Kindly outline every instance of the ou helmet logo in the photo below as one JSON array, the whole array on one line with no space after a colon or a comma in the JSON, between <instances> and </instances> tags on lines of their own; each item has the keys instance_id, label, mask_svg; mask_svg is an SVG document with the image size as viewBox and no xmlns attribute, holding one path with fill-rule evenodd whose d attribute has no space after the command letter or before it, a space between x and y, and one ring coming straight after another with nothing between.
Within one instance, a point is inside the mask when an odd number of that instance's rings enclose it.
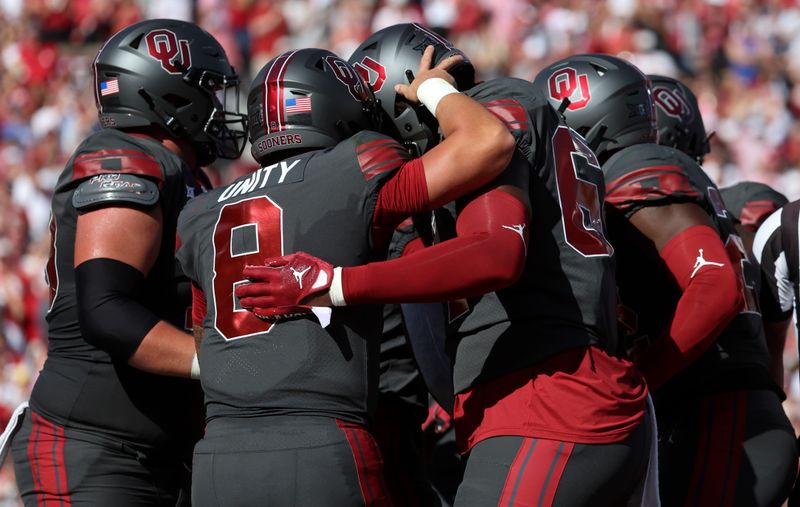
<instances>
[{"instance_id":1,"label":"ou helmet logo","mask_svg":"<svg viewBox=\"0 0 800 507\"><path fill-rule=\"evenodd\" d=\"M554 100L560 102L567 98L571 101L567 109L573 111L585 108L591 99L591 94L587 74L578 74L576 70L570 67L566 67L552 74L548 80L549 95Z\"/></svg>"},{"instance_id":2,"label":"ou helmet logo","mask_svg":"<svg viewBox=\"0 0 800 507\"><path fill-rule=\"evenodd\" d=\"M364 81L368 83L372 89L374 93L380 92L386 80L386 69L382 64L366 55L361 61L354 64L354 67Z\"/></svg>"},{"instance_id":3,"label":"ou helmet logo","mask_svg":"<svg viewBox=\"0 0 800 507\"><path fill-rule=\"evenodd\" d=\"M656 86L651 91L654 101L663 112L669 116L678 119L684 119L687 121L691 121L694 115L692 109L689 105L687 100L680 91L660 86Z\"/></svg>"},{"instance_id":4,"label":"ou helmet logo","mask_svg":"<svg viewBox=\"0 0 800 507\"><path fill-rule=\"evenodd\" d=\"M336 78L346 86L353 98L360 102L367 100L368 96L364 82L359 74L345 61L335 56L326 56L325 61L332 70Z\"/></svg>"},{"instance_id":5,"label":"ou helmet logo","mask_svg":"<svg viewBox=\"0 0 800 507\"><path fill-rule=\"evenodd\" d=\"M191 55L189 49L189 42L185 39L178 39L174 32L166 29L160 29L149 32L145 38L149 55L153 58L159 61L163 69L171 74L180 74L191 68ZM179 61L175 60L180 55Z\"/></svg>"}]
</instances>

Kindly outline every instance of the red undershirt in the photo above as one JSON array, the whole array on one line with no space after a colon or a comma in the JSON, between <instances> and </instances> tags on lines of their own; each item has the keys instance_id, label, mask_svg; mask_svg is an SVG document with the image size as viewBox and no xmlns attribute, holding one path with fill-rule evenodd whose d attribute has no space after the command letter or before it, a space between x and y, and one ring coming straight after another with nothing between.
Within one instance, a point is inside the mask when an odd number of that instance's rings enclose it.
<instances>
[{"instance_id":1,"label":"red undershirt","mask_svg":"<svg viewBox=\"0 0 800 507\"><path fill-rule=\"evenodd\" d=\"M454 414L458 450L462 453L468 452L478 442L496 436L517 436L573 442L583 444L605 444L622 441L632 433L643 419L646 409L647 387L634 365L628 361L610 356L596 347L583 347L563 352L531 367L516 371L456 395Z\"/></svg>"}]
</instances>

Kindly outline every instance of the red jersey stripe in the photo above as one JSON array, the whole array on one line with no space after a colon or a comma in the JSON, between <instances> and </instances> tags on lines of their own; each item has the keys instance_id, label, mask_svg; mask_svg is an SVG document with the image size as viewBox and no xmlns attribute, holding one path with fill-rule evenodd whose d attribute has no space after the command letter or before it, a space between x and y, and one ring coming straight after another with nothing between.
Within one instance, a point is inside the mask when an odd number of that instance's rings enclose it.
<instances>
[{"instance_id":1,"label":"red jersey stripe","mask_svg":"<svg viewBox=\"0 0 800 507\"><path fill-rule=\"evenodd\" d=\"M484 106L493 114L505 124L508 129L513 130L529 130L529 124L527 114L525 110L520 104L515 101L507 100L502 101L496 101L484 103Z\"/></svg>"},{"instance_id":2,"label":"red jersey stripe","mask_svg":"<svg viewBox=\"0 0 800 507\"><path fill-rule=\"evenodd\" d=\"M383 172L398 168L411 157L396 142L384 142L384 139L377 142L371 142L361 146L357 151L357 157L359 165L364 176L367 181Z\"/></svg>"},{"instance_id":3,"label":"red jersey stripe","mask_svg":"<svg viewBox=\"0 0 800 507\"><path fill-rule=\"evenodd\" d=\"M669 165L664 166L655 166L642 168L624 175L606 184L606 201L616 206L631 201L645 200L661 196L674 195L697 197L699 193L693 188L686 173L680 167Z\"/></svg>"},{"instance_id":4,"label":"red jersey stripe","mask_svg":"<svg viewBox=\"0 0 800 507\"><path fill-rule=\"evenodd\" d=\"M746 202L740 213L740 220L742 225L757 228L767 217L780 207L776 202L769 200L752 200Z\"/></svg>"},{"instance_id":5,"label":"red jersey stripe","mask_svg":"<svg viewBox=\"0 0 800 507\"><path fill-rule=\"evenodd\" d=\"M164 177L161 165L154 157L143 152L132 150L102 150L78 156L73 160L73 167L72 182L99 174L117 173L134 174L152 177L162 182Z\"/></svg>"}]
</instances>

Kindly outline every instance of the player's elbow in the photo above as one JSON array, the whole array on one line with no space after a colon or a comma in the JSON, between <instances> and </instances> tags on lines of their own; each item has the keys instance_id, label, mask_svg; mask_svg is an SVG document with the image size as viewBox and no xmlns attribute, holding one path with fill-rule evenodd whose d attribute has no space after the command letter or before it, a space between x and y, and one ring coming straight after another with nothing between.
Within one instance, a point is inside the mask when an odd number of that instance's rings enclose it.
<instances>
[{"instance_id":1,"label":"player's elbow","mask_svg":"<svg viewBox=\"0 0 800 507\"><path fill-rule=\"evenodd\" d=\"M506 128L501 124L494 125L484 137L487 149L490 153L487 156L498 176L512 160L514 150L516 146L514 138Z\"/></svg>"},{"instance_id":2,"label":"player's elbow","mask_svg":"<svg viewBox=\"0 0 800 507\"><path fill-rule=\"evenodd\" d=\"M479 172L484 183L490 181L501 174L511 160L515 146L514 139L507 129L497 120L493 116L490 121L483 122L478 125L474 125L464 131L465 135L462 145L467 148L462 153L465 160L472 164L475 170Z\"/></svg>"},{"instance_id":3,"label":"player's elbow","mask_svg":"<svg viewBox=\"0 0 800 507\"><path fill-rule=\"evenodd\" d=\"M741 282L732 266L726 265L718 269L709 269L697 276L693 282L708 296L705 298L710 317L720 324L727 323L744 308Z\"/></svg>"},{"instance_id":4,"label":"player's elbow","mask_svg":"<svg viewBox=\"0 0 800 507\"><path fill-rule=\"evenodd\" d=\"M508 236L500 234L487 234L483 246L481 264L487 267L483 286L488 288L487 292L502 289L516 282L523 273L526 259L526 252L523 243L519 241L513 242L507 241Z\"/></svg>"},{"instance_id":5,"label":"player's elbow","mask_svg":"<svg viewBox=\"0 0 800 507\"><path fill-rule=\"evenodd\" d=\"M158 322L158 317L136 300L136 295L140 293L145 278L138 270L124 263L110 259L91 259L80 264L76 269L76 294L78 319L83 339L90 345L107 353L114 360L127 361L137 348L145 336Z\"/></svg>"}]
</instances>

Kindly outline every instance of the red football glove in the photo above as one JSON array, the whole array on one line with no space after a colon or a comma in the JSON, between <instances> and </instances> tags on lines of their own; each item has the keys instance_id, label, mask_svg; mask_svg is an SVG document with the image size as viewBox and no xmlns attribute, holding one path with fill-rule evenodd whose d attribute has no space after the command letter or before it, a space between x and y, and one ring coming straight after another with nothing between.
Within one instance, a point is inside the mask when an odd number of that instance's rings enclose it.
<instances>
[{"instance_id":1,"label":"red football glove","mask_svg":"<svg viewBox=\"0 0 800 507\"><path fill-rule=\"evenodd\" d=\"M428 415L426 419L421 426L423 432L432 432L438 435L447 431L452 426L452 416L436 402L433 400L429 406Z\"/></svg>"},{"instance_id":2,"label":"red football glove","mask_svg":"<svg viewBox=\"0 0 800 507\"><path fill-rule=\"evenodd\" d=\"M267 320L276 320L305 315L311 313L311 306L302 304L306 298L329 288L333 277L333 266L322 260L304 252L297 252L286 256L266 259L263 266L245 266L243 273L252 283L236 286L235 294L243 308L247 309L260 318Z\"/></svg>"}]
</instances>

